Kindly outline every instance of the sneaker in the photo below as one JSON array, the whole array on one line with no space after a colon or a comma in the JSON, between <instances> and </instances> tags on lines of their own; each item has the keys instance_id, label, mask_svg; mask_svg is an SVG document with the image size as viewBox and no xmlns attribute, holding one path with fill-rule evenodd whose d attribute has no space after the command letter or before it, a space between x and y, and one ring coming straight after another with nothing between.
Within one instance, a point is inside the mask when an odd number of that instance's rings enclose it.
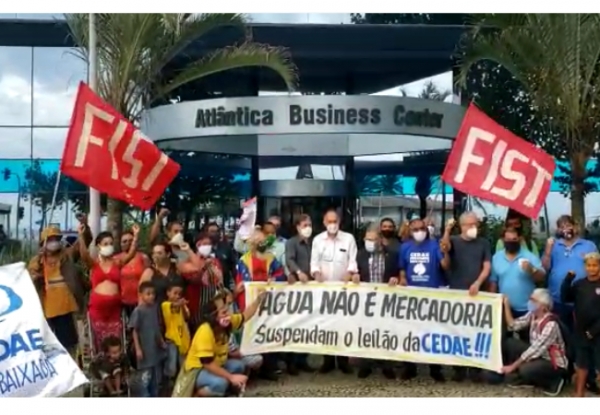
<instances>
[{"instance_id":1,"label":"sneaker","mask_svg":"<svg viewBox=\"0 0 600 415\"><path fill-rule=\"evenodd\" d=\"M547 389L543 389L543 393L548 396L555 397L559 395L562 391L565 382L563 378L562 377L559 381L555 382L555 384L551 387Z\"/></svg>"}]
</instances>

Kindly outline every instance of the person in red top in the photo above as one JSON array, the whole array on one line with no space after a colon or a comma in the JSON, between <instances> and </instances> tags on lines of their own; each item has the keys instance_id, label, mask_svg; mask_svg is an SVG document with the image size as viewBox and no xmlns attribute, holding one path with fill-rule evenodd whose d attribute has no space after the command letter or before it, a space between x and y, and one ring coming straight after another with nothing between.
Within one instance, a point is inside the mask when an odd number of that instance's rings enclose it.
<instances>
[{"instance_id":1,"label":"person in red top","mask_svg":"<svg viewBox=\"0 0 600 415\"><path fill-rule=\"evenodd\" d=\"M100 350L102 342L109 336L115 336L122 339L122 331L121 310L122 310L120 289L121 273L123 266L131 261L137 253L137 238L140 228L135 224L132 229L134 236L128 253L119 259L114 258L113 235L109 232L102 232L95 238L95 244L99 254L96 259L92 258L82 236L86 227L80 224L78 242L81 259L87 264L90 270L91 290L88 311L94 346L96 350Z\"/></svg>"},{"instance_id":2,"label":"person in red top","mask_svg":"<svg viewBox=\"0 0 600 415\"><path fill-rule=\"evenodd\" d=\"M223 271L221 262L215 255L213 251L213 242L207 233L203 233L198 236L196 244L198 255L203 263L203 266L200 272L200 302L198 310L202 310L203 305L209 303L214 300L216 294L224 287L223 278Z\"/></svg>"},{"instance_id":3,"label":"person in red top","mask_svg":"<svg viewBox=\"0 0 600 415\"><path fill-rule=\"evenodd\" d=\"M138 305L138 286L144 270L150 266L150 262L146 254L137 251L132 260L125 264L121 270L121 276L120 287L123 307L126 315L129 317L134 308ZM124 232L121 237L120 247L122 252L115 255L115 260L120 260L128 254L134 237L133 232L129 230Z\"/></svg>"},{"instance_id":4,"label":"person in red top","mask_svg":"<svg viewBox=\"0 0 600 415\"><path fill-rule=\"evenodd\" d=\"M273 242L267 238L263 232L256 229L248 241L249 250L238 260L234 294L236 297L236 301L241 311L245 310L245 305L244 282L263 282L276 281L285 282L286 278L283 266L268 249Z\"/></svg>"},{"instance_id":5,"label":"person in red top","mask_svg":"<svg viewBox=\"0 0 600 415\"><path fill-rule=\"evenodd\" d=\"M249 250L239 260L237 266L236 285L234 293L238 305L242 313L245 309L245 301L244 282L270 282L274 281L283 282L287 280L283 267L271 252L267 252L273 240L266 238L265 233L256 229L248 241ZM263 379L275 381L278 379L278 364L279 354L268 353L263 356L263 362L259 374Z\"/></svg>"}]
</instances>

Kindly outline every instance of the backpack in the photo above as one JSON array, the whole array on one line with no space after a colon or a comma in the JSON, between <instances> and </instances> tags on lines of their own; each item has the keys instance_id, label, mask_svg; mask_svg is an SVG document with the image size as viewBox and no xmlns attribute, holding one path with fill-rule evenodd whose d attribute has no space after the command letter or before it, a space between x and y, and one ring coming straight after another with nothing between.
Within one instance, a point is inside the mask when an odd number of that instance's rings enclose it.
<instances>
[{"instance_id":1,"label":"backpack","mask_svg":"<svg viewBox=\"0 0 600 415\"><path fill-rule=\"evenodd\" d=\"M571 341L571 332L563 322L554 314L550 314L543 319L538 325L536 329L537 333L541 333L546 325L548 323L553 321L558 325L561 337L565 346L565 355L568 360L569 366L574 361L575 357L575 353L573 345Z\"/></svg>"}]
</instances>

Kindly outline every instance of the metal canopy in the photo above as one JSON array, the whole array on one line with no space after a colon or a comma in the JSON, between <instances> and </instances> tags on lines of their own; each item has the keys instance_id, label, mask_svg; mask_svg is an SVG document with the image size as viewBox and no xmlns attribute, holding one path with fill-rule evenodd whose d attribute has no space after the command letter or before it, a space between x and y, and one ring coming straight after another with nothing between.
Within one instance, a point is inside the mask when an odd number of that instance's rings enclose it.
<instances>
[{"instance_id":1,"label":"metal canopy","mask_svg":"<svg viewBox=\"0 0 600 415\"><path fill-rule=\"evenodd\" d=\"M465 27L450 25L351 25L287 24L250 24L246 32L234 27L224 27L202 37L176 58L169 69L175 70L187 61L203 56L217 48L241 42L249 35L256 42L289 48L294 62L299 67L300 81L299 90L303 92L332 92L347 91L354 94L374 92L450 70L452 66L452 56ZM0 46L66 47L74 46L65 21L1 20L0 25ZM214 75L197 85L185 86L191 90L217 91L226 94L230 90L243 90L250 85L261 90L284 91L284 85L274 73L264 69L245 69Z\"/></svg>"}]
</instances>

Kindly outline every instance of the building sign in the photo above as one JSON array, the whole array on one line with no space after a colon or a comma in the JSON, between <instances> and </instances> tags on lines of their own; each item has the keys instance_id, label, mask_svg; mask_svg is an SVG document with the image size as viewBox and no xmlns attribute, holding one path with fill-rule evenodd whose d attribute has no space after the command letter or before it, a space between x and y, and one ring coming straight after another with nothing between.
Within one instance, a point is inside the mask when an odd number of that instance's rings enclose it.
<instances>
[{"instance_id":1,"label":"building sign","mask_svg":"<svg viewBox=\"0 0 600 415\"><path fill-rule=\"evenodd\" d=\"M328 103L325 107L310 107L294 104L280 106L274 109L263 109L247 106L228 107L222 106L197 109L195 124L195 128L228 127L250 127L273 126L278 118L283 118L285 123L291 127L298 126L342 126L367 125L376 126L381 124L383 118L389 117L395 126L417 127L422 128L441 129L444 117L443 113L435 112L426 107L417 111L401 104L388 108L364 108L358 107L340 108Z\"/></svg>"},{"instance_id":2,"label":"building sign","mask_svg":"<svg viewBox=\"0 0 600 415\"><path fill-rule=\"evenodd\" d=\"M341 135L370 134L413 135L452 139L456 136L465 110L459 105L430 100L404 97L365 95L339 96L274 96L215 99L172 104L151 109L144 114L141 125L142 131L154 141L187 139L205 137L248 135L262 136L308 134L313 135L332 134Z\"/></svg>"}]
</instances>

